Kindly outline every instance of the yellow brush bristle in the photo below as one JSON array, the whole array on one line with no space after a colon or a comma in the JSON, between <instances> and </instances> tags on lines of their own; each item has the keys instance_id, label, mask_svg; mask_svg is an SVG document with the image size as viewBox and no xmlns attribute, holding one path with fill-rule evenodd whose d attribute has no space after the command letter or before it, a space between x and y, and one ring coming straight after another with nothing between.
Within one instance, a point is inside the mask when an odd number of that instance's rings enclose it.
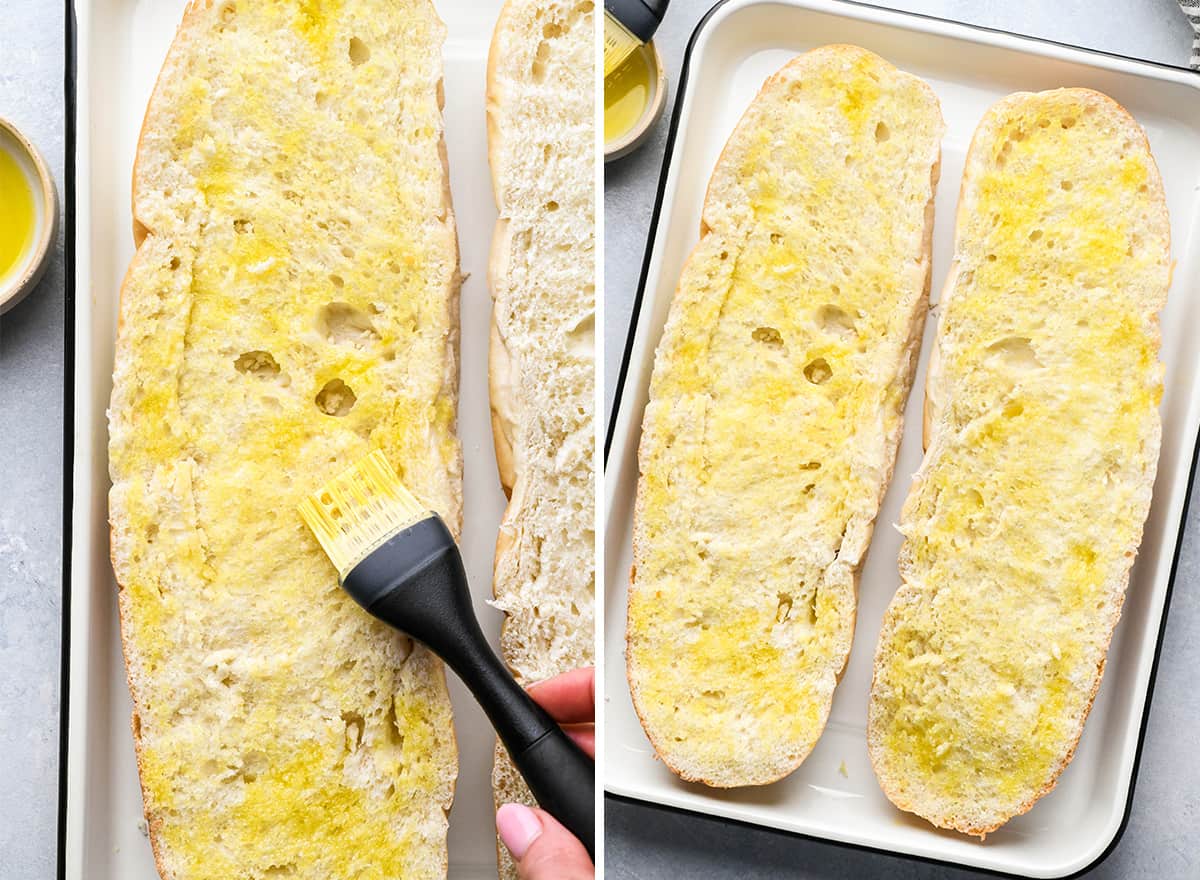
<instances>
[{"instance_id":1,"label":"yellow brush bristle","mask_svg":"<svg viewBox=\"0 0 1200 880\"><path fill-rule=\"evenodd\" d=\"M355 565L403 528L432 515L405 487L395 474L382 452L376 450L301 502L298 511L343 579Z\"/></svg>"}]
</instances>

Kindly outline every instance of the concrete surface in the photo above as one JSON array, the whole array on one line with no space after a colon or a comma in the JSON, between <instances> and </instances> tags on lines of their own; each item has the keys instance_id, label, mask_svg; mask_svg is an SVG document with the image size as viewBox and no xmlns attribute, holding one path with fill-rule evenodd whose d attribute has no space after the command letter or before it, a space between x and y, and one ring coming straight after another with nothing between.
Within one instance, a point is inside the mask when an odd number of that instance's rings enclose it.
<instances>
[{"instance_id":1,"label":"concrete surface","mask_svg":"<svg viewBox=\"0 0 1200 880\"><path fill-rule=\"evenodd\" d=\"M4 388L4 416L0 434L0 630L0 879L5 880L47 880L54 876L56 835L61 584L64 338L64 280L61 231L54 261L38 288L0 320L0 380ZM62 188L64 161L64 4L39 0L0 0L0 114L15 122L42 151Z\"/></svg>"},{"instance_id":2,"label":"concrete surface","mask_svg":"<svg viewBox=\"0 0 1200 880\"><path fill-rule=\"evenodd\" d=\"M1179 880L1200 877L1200 769L1190 737L1200 721L1200 698L1193 682L1200 656L1195 633L1200 632L1200 547L1197 543L1200 510L1193 509L1187 529L1128 832L1111 857L1088 877L1128 880ZM869 854L715 820L608 799L606 813L606 876L612 880L762 880L769 878L888 878L892 880L953 880L984 875ZM883 5L1183 66L1188 62L1192 33L1175 0L942 0L874 0ZM632 155L607 166L605 189L605 402L609 411L624 347L665 145L669 111L658 125L652 141ZM689 34L714 0L673 0L656 39L672 84L676 84Z\"/></svg>"}]
</instances>

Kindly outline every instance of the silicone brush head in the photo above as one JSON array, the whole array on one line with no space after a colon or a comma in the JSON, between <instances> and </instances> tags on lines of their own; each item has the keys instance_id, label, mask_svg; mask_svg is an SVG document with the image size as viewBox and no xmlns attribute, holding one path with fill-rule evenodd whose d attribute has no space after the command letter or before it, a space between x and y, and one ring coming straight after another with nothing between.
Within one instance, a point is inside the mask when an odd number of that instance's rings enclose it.
<instances>
[{"instance_id":1,"label":"silicone brush head","mask_svg":"<svg viewBox=\"0 0 1200 880\"><path fill-rule=\"evenodd\" d=\"M410 493L396 475L382 452L376 450L303 500L298 507L301 516L338 572L342 582L354 567L401 530L421 520L436 516Z\"/></svg>"}]
</instances>

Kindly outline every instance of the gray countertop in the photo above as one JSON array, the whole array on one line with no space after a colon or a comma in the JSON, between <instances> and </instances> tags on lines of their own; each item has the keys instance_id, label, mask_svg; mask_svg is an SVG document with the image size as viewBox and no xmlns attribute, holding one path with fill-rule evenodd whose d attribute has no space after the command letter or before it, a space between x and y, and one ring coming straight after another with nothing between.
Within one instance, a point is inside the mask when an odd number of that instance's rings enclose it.
<instances>
[{"instance_id":1,"label":"gray countertop","mask_svg":"<svg viewBox=\"0 0 1200 880\"><path fill-rule=\"evenodd\" d=\"M1190 739L1200 720L1200 698L1193 684L1200 653L1194 633L1200 632L1200 547L1196 543L1200 514L1194 507L1186 531L1129 826L1117 849L1089 877L1158 880L1200 877L1200 763ZM606 810L606 876L615 880L753 880L788 877L823 878L961 878L984 876L974 872L938 867L799 839L778 833L609 799ZM873 0L878 4L1183 66L1188 61L1192 32L1174 0L907 0ZM648 145L605 169L605 402L609 411L621 361L668 129L665 116ZM714 0L673 0L656 40L672 84L676 84L689 34Z\"/></svg>"},{"instance_id":2,"label":"gray countertop","mask_svg":"<svg viewBox=\"0 0 1200 880\"><path fill-rule=\"evenodd\" d=\"M0 320L0 377L4 384L7 415L0 436L0 628L0 880L40 880L54 876L56 831L62 535L64 327L64 273L60 240L55 262L36 292ZM1120 878L1184 878L1200 873L1196 830L1200 825L1200 770L1190 738L1200 719L1200 699L1191 679L1200 664L1200 647L1191 634L1200 631L1200 596L1195 589L1199 567L1195 512L1187 530L1130 826L1119 848L1094 876ZM608 810L608 876L625 880L664 878L890 877L896 878L958 877L967 875L626 804L611 804ZM1043 3L1032 0L914 0L897 6L1163 61L1185 63L1191 36L1173 0L1077 0ZM64 187L63 5L45 0L0 0L0 113L16 122L42 150ZM659 126L657 141L607 172L607 233L606 400L610 398L623 344L660 162L665 126ZM658 41L673 79L677 75L686 39L709 0L675 0Z\"/></svg>"},{"instance_id":3,"label":"gray countertop","mask_svg":"<svg viewBox=\"0 0 1200 880\"><path fill-rule=\"evenodd\" d=\"M5 880L46 880L54 876L56 842L62 534L64 327L64 274L61 230L55 258L39 288L0 320L0 379L5 389L5 418L0 433L0 678L0 879ZM63 190L64 152L64 4L41 0L0 0L0 114L17 124L41 150Z\"/></svg>"}]
</instances>

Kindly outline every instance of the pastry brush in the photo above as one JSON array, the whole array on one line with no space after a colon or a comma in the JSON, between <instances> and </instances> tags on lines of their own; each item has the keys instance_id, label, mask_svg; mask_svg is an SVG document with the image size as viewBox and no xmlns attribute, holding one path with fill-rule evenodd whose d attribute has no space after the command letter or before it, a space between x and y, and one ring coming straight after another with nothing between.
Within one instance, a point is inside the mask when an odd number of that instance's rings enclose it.
<instances>
[{"instance_id":1,"label":"pastry brush","mask_svg":"<svg viewBox=\"0 0 1200 880\"><path fill-rule=\"evenodd\" d=\"M453 537L442 519L415 499L392 470L382 452L377 450L305 499L298 510L338 572L339 580L346 592L369 613L423 643L448 664L470 690L487 715L539 805L576 835L594 858L594 763L530 697L487 643L474 613L462 558Z\"/></svg>"}]
</instances>

